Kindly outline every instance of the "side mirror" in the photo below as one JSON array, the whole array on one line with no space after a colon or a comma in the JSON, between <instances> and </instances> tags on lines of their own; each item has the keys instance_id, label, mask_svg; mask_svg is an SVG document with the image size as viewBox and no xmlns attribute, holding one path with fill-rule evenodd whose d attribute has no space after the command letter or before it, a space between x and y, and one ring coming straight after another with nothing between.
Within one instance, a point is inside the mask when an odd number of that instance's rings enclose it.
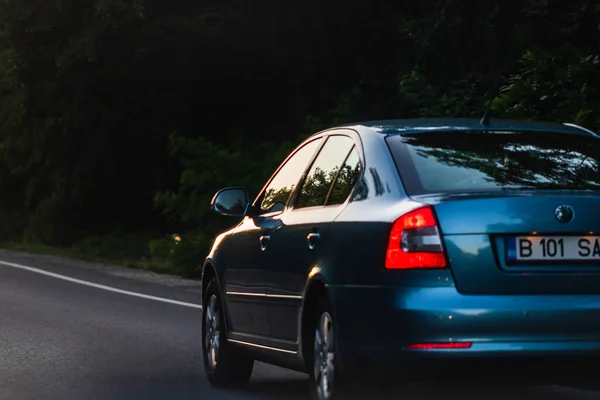
<instances>
[{"instance_id":1,"label":"side mirror","mask_svg":"<svg viewBox=\"0 0 600 400\"><path fill-rule=\"evenodd\" d=\"M242 217L246 215L250 204L249 201L249 197L246 189L239 187L230 187L218 191L213 198L211 202L211 207L214 212L226 216Z\"/></svg>"}]
</instances>

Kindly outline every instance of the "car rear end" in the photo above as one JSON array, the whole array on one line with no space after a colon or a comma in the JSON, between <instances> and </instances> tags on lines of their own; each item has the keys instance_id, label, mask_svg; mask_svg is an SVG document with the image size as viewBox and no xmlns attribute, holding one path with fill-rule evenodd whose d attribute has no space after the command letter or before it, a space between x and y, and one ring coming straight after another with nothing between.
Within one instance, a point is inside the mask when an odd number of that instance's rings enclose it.
<instances>
[{"instance_id":1,"label":"car rear end","mask_svg":"<svg viewBox=\"0 0 600 400\"><path fill-rule=\"evenodd\" d=\"M385 254L379 261L380 283L360 286L360 293L337 287L333 292L340 309L340 327L353 331L341 338L343 353L354 359L373 362L416 360L451 361L468 360L492 361L520 359L528 369L535 360L555 371L572 364L549 364L546 359L580 361L600 356L600 155L597 140L594 136L540 131L465 131L389 135L385 138L408 198L398 201L396 218L387 224ZM361 300L351 323L347 306L357 299Z\"/></svg>"}]
</instances>

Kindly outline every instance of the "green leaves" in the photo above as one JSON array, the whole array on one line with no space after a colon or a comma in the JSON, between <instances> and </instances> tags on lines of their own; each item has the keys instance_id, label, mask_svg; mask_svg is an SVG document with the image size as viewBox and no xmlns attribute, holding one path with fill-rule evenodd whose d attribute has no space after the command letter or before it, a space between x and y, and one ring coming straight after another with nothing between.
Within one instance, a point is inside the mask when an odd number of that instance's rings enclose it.
<instances>
[{"instance_id":1,"label":"green leaves","mask_svg":"<svg viewBox=\"0 0 600 400\"><path fill-rule=\"evenodd\" d=\"M261 142L244 139L239 139L226 145L215 142L203 137L193 139L171 134L170 145L172 155L182 162L183 170L180 176L180 184L177 191L159 191L154 198L156 207L172 218L186 222L192 222L201 226L206 230L213 233L223 226L223 219L213 214L209 207L210 202L217 190L229 186L242 186L247 188L252 196L256 195L277 167L294 147L295 143L284 142L278 143Z\"/></svg>"},{"instance_id":2,"label":"green leaves","mask_svg":"<svg viewBox=\"0 0 600 400\"><path fill-rule=\"evenodd\" d=\"M0 3L0 190L11 192L11 209L19 208L21 229L46 240L61 236L60 229L94 231L125 223L131 230L150 225L164 227L163 213L179 229L218 230L225 222L209 212L208 205L215 191L226 185L245 185L254 196L300 138L335 124L374 119L453 116L481 118L489 101L493 117L529 118L575 122L596 130L600 129L600 63L598 7L586 1L532 0L471 2L467 7L464 0L401 1L370 4L307 3L291 8L274 1L252 4L240 0L167 2L155 0L14 0Z\"/></svg>"},{"instance_id":3,"label":"green leaves","mask_svg":"<svg viewBox=\"0 0 600 400\"><path fill-rule=\"evenodd\" d=\"M509 95L505 93L503 93L496 97L491 100L491 107L490 105L491 110L503 112L507 111L510 105L510 103L511 99Z\"/></svg>"}]
</instances>

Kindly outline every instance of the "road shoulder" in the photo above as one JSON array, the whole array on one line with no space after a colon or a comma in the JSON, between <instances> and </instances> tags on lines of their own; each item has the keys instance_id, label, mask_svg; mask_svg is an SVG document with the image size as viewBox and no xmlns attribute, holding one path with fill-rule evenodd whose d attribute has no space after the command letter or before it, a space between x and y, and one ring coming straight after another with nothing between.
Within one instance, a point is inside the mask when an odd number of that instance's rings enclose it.
<instances>
[{"instance_id":1,"label":"road shoulder","mask_svg":"<svg viewBox=\"0 0 600 400\"><path fill-rule=\"evenodd\" d=\"M153 272L113 265L72 259L51 255L32 254L24 252L0 249L0 261L2 261L61 275L99 285L109 286L121 290L130 291L142 294L197 304L201 303L201 281L187 279L176 276L159 274ZM0 268L10 268L10 266L0 265Z\"/></svg>"}]
</instances>

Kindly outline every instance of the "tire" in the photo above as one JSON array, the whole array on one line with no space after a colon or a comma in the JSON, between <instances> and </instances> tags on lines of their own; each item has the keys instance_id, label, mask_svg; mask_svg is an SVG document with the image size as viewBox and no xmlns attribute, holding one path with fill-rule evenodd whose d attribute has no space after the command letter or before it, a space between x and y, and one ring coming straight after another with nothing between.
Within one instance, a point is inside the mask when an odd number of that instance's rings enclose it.
<instances>
[{"instance_id":1,"label":"tire","mask_svg":"<svg viewBox=\"0 0 600 400\"><path fill-rule=\"evenodd\" d=\"M310 397L314 400L335 400L340 398L344 386L339 371L336 367L336 340L333 307L327 298L321 298L316 305L311 327L311 345L312 356L309 361L307 367L309 371L310 379Z\"/></svg>"},{"instance_id":2,"label":"tire","mask_svg":"<svg viewBox=\"0 0 600 400\"><path fill-rule=\"evenodd\" d=\"M211 385L221 388L241 387L249 381L253 370L254 360L244 354L227 342L226 334L225 321L220 291L218 289L216 279L213 278L209 283L203 296L202 319L202 338L203 358L206 375Z\"/></svg>"}]
</instances>

